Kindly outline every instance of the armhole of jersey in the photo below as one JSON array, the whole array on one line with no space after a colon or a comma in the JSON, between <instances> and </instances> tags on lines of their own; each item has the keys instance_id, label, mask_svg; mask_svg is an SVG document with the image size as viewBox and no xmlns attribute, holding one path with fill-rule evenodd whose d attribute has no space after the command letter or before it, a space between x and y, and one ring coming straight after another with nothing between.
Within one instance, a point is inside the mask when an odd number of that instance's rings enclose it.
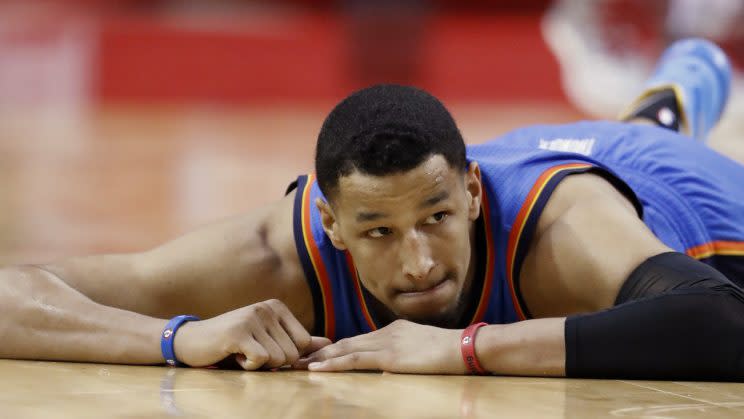
<instances>
[{"instance_id":1,"label":"armhole of jersey","mask_svg":"<svg viewBox=\"0 0 744 419\"><path fill-rule=\"evenodd\" d=\"M289 186L287 193L296 188L296 194L294 199L293 222L294 239L298 255L308 284L312 295L314 315L314 322L312 334L326 336L329 332L326 326L326 310L323 292L323 287L317 272L309 244L315 242L309 220L310 215L309 200L310 190L312 186L312 177L304 174Z\"/></svg>"},{"instance_id":2,"label":"armhole of jersey","mask_svg":"<svg viewBox=\"0 0 744 419\"><path fill-rule=\"evenodd\" d=\"M539 176L522 204L513 224L509 237L507 249L507 276L515 309L521 321L532 317L521 295L519 276L522 264L527 253L539 218L545 206L558 184L569 175L590 172L597 174L609 182L633 204L640 218L643 218L643 207L631 188L623 181L606 169L589 163L570 163L553 166L547 169Z\"/></svg>"},{"instance_id":3,"label":"armhole of jersey","mask_svg":"<svg viewBox=\"0 0 744 419\"><path fill-rule=\"evenodd\" d=\"M299 178L290 183L287 187L285 191L284 196L288 195L288 194L297 189L298 189L299 179ZM303 177L307 177L305 176L300 176Z\"/></svg>"}]
</instances>

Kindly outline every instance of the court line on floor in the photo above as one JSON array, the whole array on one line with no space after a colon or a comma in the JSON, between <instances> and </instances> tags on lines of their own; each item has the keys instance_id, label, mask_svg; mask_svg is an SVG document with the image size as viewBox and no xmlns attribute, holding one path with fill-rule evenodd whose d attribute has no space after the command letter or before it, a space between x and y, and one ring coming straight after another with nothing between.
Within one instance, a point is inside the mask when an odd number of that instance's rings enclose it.
<instances>
[{"instance_id":1,"label":"court line on floor","mask_svg":"<svg viewBox=\"0 0 744 419\"><path fill-rule=\"evenodd\" d=\"M674 396L680 397L700 403L704 403L715 406L719 406L722 404L703 399L699 399L694 397L676 393L671 391L664 390L652 387L629 381L621 380L617 380L620 382L649 390L655 391Z\"/></svg>"},{"instance_id":2,"label":"court line on floor","mask_svg":"<svg viewBox=\"0 0 744 419\"><path fill-rule=\"evenodd\" d=\"M744 402L726 402L719 405L712 405L704 403L684 404L663 405L643 406L636 406L617 409L610 411L609 414L613 416L624 416L629 415L656 418L666 418L669 416L658 416L661 415L676 412L695 410L701 413L711 413L712 408L725 408L723 409L744 407Z\"/></svg>"},{"instance_id":3,"label":"court line on floor","mask_svg":"<svg viewBox=\"0 0 744 419\"><path fill-rule=\"evenodd\" d=\"M674 382L674 383L685 387L689 387L698 391L705 391L710 392L712 391L716 393L720 396L723 395L729 397L734 397L738 399L744 399L744 392L740 393L735 393L727 390L722 392L720 388L712 389L704 385L700 385L699 383L683 382ZM744 385L740 386L744 389ZM740 383L732 383L735 384L742 384ZM725 383L728 384L733 384L731 383Z\"/></svg>"}]
</instances>

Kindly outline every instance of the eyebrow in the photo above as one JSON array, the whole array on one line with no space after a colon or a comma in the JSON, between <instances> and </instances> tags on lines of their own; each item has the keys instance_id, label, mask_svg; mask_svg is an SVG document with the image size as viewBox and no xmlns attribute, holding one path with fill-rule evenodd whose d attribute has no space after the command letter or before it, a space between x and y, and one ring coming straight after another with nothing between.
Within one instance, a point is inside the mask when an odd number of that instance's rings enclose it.
<instances>
[{"instance_id":1,"label":"eyebrow","mask_svg":"<svg viewBox=\"0 0 744 419\"><path fill-rule=\"evenodd\" d=\"M433 196L428 198L419 204L420 209L434 206L443 201L449 198L450 195L448 191L443 191ZM361 223L362 222L367 222L379 220L379 219L388 217L388 214L379 212L358 212L356 216L356 221Z\"/></svg>"},{"instance_id":2,"label":"eyebrow","mask_svg":"<svg viewBox=\"0 0 744 419\"><path fill-rule=\"evenodd\" d=\"M382 213L378 212L359 212L356 217L356 221L359 222L366 222L378 220L378 219L387 217L387 214Z\"/></svg>"},{"instance_id":3,"label":"eyebrow","mask_svg":"<svg viewBox=\"0 0 744 419\"><path fill-rule=\"evenodd\" d=\"M419 206L420 209L434 206L443 201L449 198L450 195L448 191L444 190L433 196L428 198L422 202Z\"/></svg>"}]
</instances>

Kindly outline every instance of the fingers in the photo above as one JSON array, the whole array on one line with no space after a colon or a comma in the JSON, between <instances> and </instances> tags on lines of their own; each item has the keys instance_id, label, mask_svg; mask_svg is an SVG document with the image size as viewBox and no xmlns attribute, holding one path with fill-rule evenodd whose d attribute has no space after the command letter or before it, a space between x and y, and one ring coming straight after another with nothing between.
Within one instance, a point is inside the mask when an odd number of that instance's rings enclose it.
<instances>
[{"instance_id":1,"label":"fingers","mask_svg":"<svg viewBox=\"0 0 744 419\"><path fill-rule=\"evenodd\" d=\"M293 363L298 359L300 354L295 344L283 328L275 325L272 325L268 330L269 335L279 347L282 353L282 362L279 366Z\"/></svg>"},{"instance_id":2,"label":"fingers","mask_svg":"<svg viewBox=\"0 0 744 419\"><path fill-rule=\"evenodd\" d=\"M375 335L371 333L370 334L362 335L350 338L341 339L335 343L329 344L330 341L324 338L315 338L320 346L317 350L310 352L292 365L293 368L302 369L308 368L309 364L342 357L354 353L373 352L382 349L377 344L377 340Z\"/></svg>"},{"instance_id":3,"label":"fingers","mask_svg":"<svg viewBox=\"0 0 744 419\"><path fill-rule=\"evenodd\" d=\"M322 348L331 344L331 340L325 337L321 337L311 336L311 342L309 346L305 348L303 355L309 354L317 351Z\"/></svg>"},{"instance_id":4,"label":"fingers","mask_svg":"<svg viewBox=\"0 0 744 419\"><path fill-rule=\"evenodd\" d=\"M311 343L311 339L309 334L285 305L278 300L269 300L263 303L267 309L257 311L268 334L278 346L282 352L282 356L273 357L267 366L276 367L294 363L299 358L301 351ZM280 365L272 365L280 361ZM257 336L262 335L259 330Z\"/></svg>"},{"instance_id":5,"label":"fingers","mask_svg":"<svg viewBox=\"0 0 744 419\"><path fill-rule=\"evenodd\" d=\"M290 366L294 369L307 369L309 363L319 359L312 356L315 352L322 348L332 344L330 340L324 337L311 336L312 342L306 349L306 353L294 363Z\"/></svg>"},{"instance_id":6,"label":"fingers","mask_svg":"<svg viewBox=\"0 0 744 419\"><path fill-rule=\"evenodd\" d=\"M327 359L323 361L309 363L308 370L316 372L346 371L353 370L380 370L380 352L367 352L354 352L334 358Z\"/></svg>"},{"instance_id":7,"label":"fingers","mask_svg":"<svg viewBox=\"0 0 744 419\"><path fill-rule=\"evenodd\" d=\"M375 332L342 339L332 344L326 345L307 356L313 361L320 361L331 358L339 357L350 353L357 352L374 351L384 349L380 344L380 342Z\"/></svg>"},{"instance_id":8,"label":"fingers","mask_svg":"<svg viewBox=\"0 0 744 419\"><path fill-rule=\"evenodd\" d=\"M299 353L306 353L306 349L311 343L311 336L300 322L296 318L290 310L280 300L269 300L266 302L278 317L279 324L280 324L294 344Z\"/></svg>"},{"instance_id":9,"label":"fingers","mask_svg":"<svg viewBox=\"0 0 744 419\"><path fill-rule=\"evenodd\" d=\"M328 345L330 341L324 338L312 338L302 325L285 305L277 300L269 300L247 307L245 324L247 333L242 339L247 341L252 340L261 347L266 355L263 366L270 368L276 368L286 365L290 365L296 362L302 354L314 351ZM250 350L254 345L245 344L246 349ZM245 353L247 359L251 359L250 353ZM253 366L249 361L246 365Z\"/></svg>"},{"instance_id":10,"label":"fingers","mask_svg":"<svg viewBox=\"0 0 744 419\"><path fill-rule=\"evenodd\" d=\"M237 354L235 358L242 368L246 370L255 370L261 368L270 359L269 354L264 348L263 346L253 339L247 339L242 342L239 349L241 353Z\"/></svg>"},{"instance_id":11,"label":"fingers","mask_svg":"<svg viewBox=\"0 0 744 419\"><path fill-rule=\"evenodd\" d=\"M268 355L268 358L263 366L270 368L277 368L285 365L287 357L284 350L266 330L262 329L258 329L253 332L253 338L264 348Z\"/></svg>"}]
</instances>

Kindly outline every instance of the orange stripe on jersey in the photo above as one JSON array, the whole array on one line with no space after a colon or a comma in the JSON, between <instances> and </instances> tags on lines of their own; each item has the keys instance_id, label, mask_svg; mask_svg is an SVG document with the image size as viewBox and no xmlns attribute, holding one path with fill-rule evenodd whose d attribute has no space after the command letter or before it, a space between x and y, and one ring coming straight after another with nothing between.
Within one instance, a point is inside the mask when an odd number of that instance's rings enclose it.
<instances>
[{"instance_id":1,"label":"orange stripe on jersey","mask_svg":"<svg viewBox=\"0 0 744 419\"><path fill-rule=\"evenodd\" d=\"M512 299L515 309L520 320L526 320L524 310L521 306L515 290L515 282L514 274L517 250L524 228L532 213L533 208L543 192L546 186L554 176L566 170L591 167L591 164L579 163L569 163L552 167L543 172L539 177L528 194L517 215L509 236L507 248L507 262L506 271Z\"/></svg>"},{"instance_id":2,"label":"orange stripe on jersey","mask_svg":"<svg viewBox=\"0 0 744 419\"><path fill-rule=\"evenodd\" d=\"M308 175L306 185L303 191L301 217L303 236L305 245L308 250L313 267L319 282L323 300L325 323L324 327L325 336L334 341L335 333L335 324L334 309L331 291L329 276L321 257L319 249L312 232L311 221L311 211L310 193L314 179L314 175Z\"/></svg>"},{"instance_id":3,"label":"orange stripe on jersey","mask_svg":"<svg viewBox=\"0 0 744 419\"><path fill-rule=\"evenodd\" d=\"M348 268L352 276L354 283L354 287L357 297L361 304L361 310L363 315L371 330L373 331L377 330L377 326L373 320L370 312L367 306L366 301L363 295L359 278L350 253L347 250L345 253Z\"/></svg>"},{"instance_id":4,"label":"orange stripe on jersey","mask_svg":"<svg viewBox=\"0 0 744 419\"><path fill-rule=\"evenodd\" d=\"M696 259L704 259L715 255L732 256L744 256L744 242L734 241L713 241L701 245L686 249L685 253L690 256Z\"/></svg>"},{"instance_id":5,"label":"orange stripe on jersey","mask_svg":"<svg viewBox=\"0 0 744 419\"><path fill-rule=\"evenodd\" d=\"M491 227L491 216L489 203L485 188L484 187L481 206L483 212L484 230L486 246L486 262L484 272L484 281L481 294L477 308L470 324L481 322L485 315L493 286L493 274L495 263L495 254L493 244L493 239Z\"/></svg>"}]
</instances>

